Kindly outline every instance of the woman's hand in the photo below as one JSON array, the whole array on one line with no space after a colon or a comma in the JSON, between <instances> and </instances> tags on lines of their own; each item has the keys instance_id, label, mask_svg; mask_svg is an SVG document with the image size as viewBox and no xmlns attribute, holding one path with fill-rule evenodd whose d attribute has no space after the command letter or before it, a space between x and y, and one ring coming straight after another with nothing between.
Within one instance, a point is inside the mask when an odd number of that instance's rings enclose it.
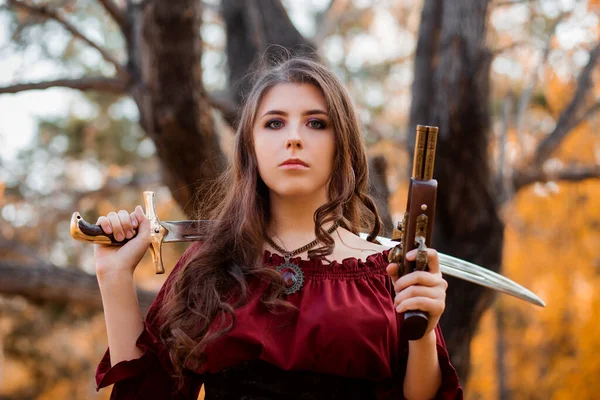
<instances>
[{"instance_id":1,"label":"woman's hand","mask_svg":"<svg viewBox=\"0 0 600 400\"><path fill-rule=\"evenodd\" d=\"M132 276L137 265L143 257L151 243L150 238L150 222L143 212L142 207L138 205L133 212L129 213L125 209L118 212L111 212L104 216L99 217L96 223L101 226L104 232L108 234L112 233L117 241L123 241L125 238L130 239L134 236L134 231L137 230L137 234L135 238L120 246L95 244L94 249L96 264L96 271L98 279L103 279L113 277Z\"/></svg>"},{"instance_id":2,"label":"woman's hand","mask_svg":"<svg viewBox=\"0 0 600 400\"><path fill-rule=\"evenodd\" d=\"M428 247L427 252L428 271L417 271L398 277L399 267L397 263L390 263L387 268L387 272L393 278L396 295L394 301L394 306L399 314L409 310L420 310L429 314L429 323L425 335L435 328L445 308L446 291L448 284L443 278L439 268L439 260L437 251ZM418 249L414 249L406 254L406 258L411 261L415 260Z\"/></svg>"}]
</instances>

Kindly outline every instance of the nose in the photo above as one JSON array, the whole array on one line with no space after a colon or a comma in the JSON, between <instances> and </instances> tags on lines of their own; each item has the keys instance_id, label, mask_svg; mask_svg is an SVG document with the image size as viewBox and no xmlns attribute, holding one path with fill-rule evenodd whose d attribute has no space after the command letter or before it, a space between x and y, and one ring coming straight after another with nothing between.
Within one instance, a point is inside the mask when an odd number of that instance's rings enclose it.
<instances>
[{"instance_id":1,"label":"nose","mask_svg":"<svg viewBox=\"0 0 600 400\"><path fill-rule=\"evenodd\" d=\"M295 148L299 148L299 149L303 147L302 140L299 138L288 138L285 145L286 149Z\"/></svg>"},{"instance_id":2,"label":"nose","mask_svg":"<svg viewBox=\"0 0 600 400\"><path fill-rule=\"evenodd\" d=\"M291 127L290 131L286 140L285 145L286 149L294 148L298 148L299 149L303 148L303 142L301 138L299 130L301 130L300 129L299 125L295 127Z\"/></svg>"}]
</instances>

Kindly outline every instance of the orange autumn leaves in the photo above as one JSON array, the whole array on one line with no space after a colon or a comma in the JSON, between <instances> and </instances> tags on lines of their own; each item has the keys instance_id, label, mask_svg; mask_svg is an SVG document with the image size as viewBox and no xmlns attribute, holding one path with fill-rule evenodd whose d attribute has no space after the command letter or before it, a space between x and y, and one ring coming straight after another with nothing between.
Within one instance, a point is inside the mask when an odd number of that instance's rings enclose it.
<instances>
[{"instance_id":1,"label":"orange autumn leaves","mask_svg":"<svg viewBox=\"0 0 600 400\"><path fill-rule=\"evenodd\" d=\"M600 351L600 279L600 183L596 178L578 182L551 182L531 185L518 192L502 211L506 224L503 257L503 273L537 293L548 303L544 310L500 294L496 302L482 318L478 334L472 342L472 371L467 387L467 399L498 399L500 390L498 378L502 364L506 378L506 392L511 399L595 399L600 389L600 361L597 356ZM598 166L600 157L600 138L596 132L597 117L585 121L571 131L552 156L552 163L561 169L571 164ZM550 111L555 119L571 98L575 82L563 82L551 75L545 93ZM504 317L504 328L499 332L497 318L500 311ZM498 344L503 337L505 350L500 354ZM584 110L595 100L588 98Z\"/></svg>"}]
</instances>

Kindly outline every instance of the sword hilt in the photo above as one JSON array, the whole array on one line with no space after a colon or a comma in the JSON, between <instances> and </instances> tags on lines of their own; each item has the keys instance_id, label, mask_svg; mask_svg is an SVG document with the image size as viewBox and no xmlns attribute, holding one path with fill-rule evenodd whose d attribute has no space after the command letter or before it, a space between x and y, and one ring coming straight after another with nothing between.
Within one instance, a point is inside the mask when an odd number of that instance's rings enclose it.
<instances>
[{"instance_id":1,"label":"sword hilt","mask_svg":"<svg viewBox=\"0 0 600 400\"><path fill-rule=\"evenodd\" d=\"M79 212L74 212L71 218L70 227L70 234L75 239L81 241L105 245L122 246L137 236L138 231L134 229L133 237L118 241L115 239L113 234L106 233L100 225L89 223L82 218ZM150 222L151 238L150 248L156 274L163 274L165 271L162 260L162 244L167 233L167 230L162 225L159 220L155 210L154 191L144 191L145 213Z\"/></svg>"}]
</instances>

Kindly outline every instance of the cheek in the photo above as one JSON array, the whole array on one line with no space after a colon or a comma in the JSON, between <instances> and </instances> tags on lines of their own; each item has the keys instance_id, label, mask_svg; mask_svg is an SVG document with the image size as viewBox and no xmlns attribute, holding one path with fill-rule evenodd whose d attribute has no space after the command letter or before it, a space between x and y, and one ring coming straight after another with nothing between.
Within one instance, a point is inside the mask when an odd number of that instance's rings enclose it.
<instances>
[{"instance_id":1,"label":"cheek","mask_svg":"<svg viewBox=\"0 0 600 400\"><path fill-rule=\"evenodd\" d=\"M273 153L273 144L269 141L264 139L264 136L260 135L256 135L254 139L254 150L256 157L258 171L263 180L269 180L265 178L265 173L269 174L270 167L270 163L273 159L272 155Z\"/></svg>"},{"instance_id":2,"label":"cheek","mask_svg":"<svg viewBox=\"0 0 600 400\"><path fill-rule=\"evenodd\" d=\"M331 136L322 142L319 147L321 154L321 159L323 160L323 164L327 166L329 170L333 169L334 162L336 149L335 144L335 140L332 133Z\"/></svg>"}]
</instances>

